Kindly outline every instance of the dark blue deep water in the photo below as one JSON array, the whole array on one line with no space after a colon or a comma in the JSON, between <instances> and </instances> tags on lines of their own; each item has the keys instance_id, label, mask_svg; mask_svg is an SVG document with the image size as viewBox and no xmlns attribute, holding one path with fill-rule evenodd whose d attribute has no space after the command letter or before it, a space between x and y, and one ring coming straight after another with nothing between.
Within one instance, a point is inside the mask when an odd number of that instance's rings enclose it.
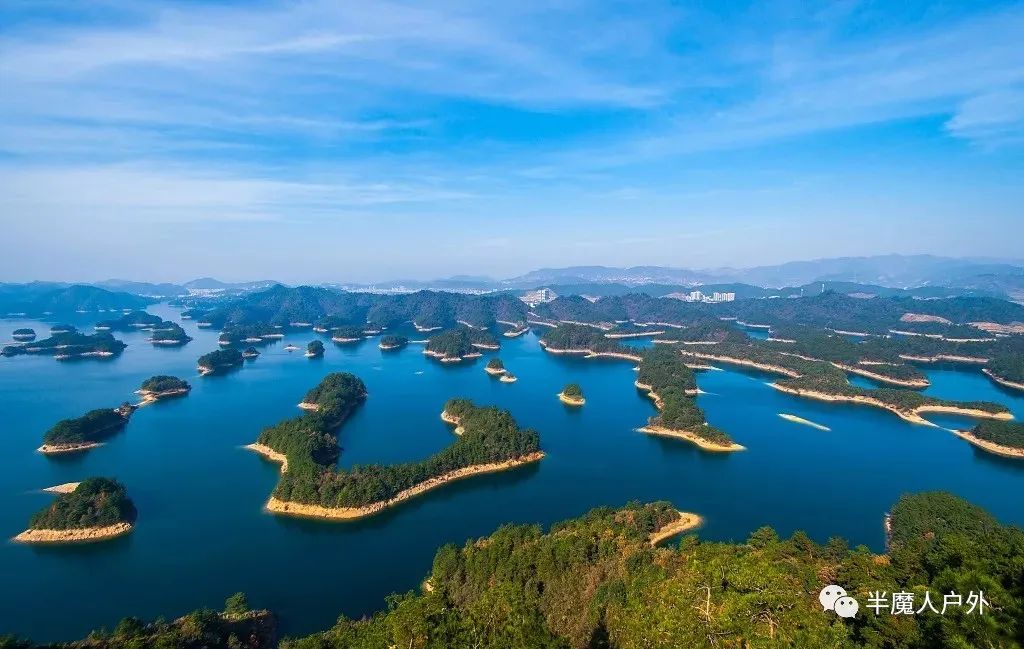
<instances>
[{"instance_id":1,"label":"dark blue deep water","mask_svg":"<svg viewBox=\"0 0 1024 649\"><path fill-rule=\"evenodd\" d=\"M246 591L254 605L278 611L286 633L301 634L328 627L340 613L356 617L382 608L386 594L418 587L440 545L486 535L505 522L546 524L578 515L595 506L664 499L707 517L702 538L739 541L761 525L773 525L785 536L800 528L822 543L834 534L882 550L882 516L902 492L946 488L988 509L1004 522L1024 525L1024 463L984 454L942 429L908 424L882 410L807 401L771 390L768 375L710 370L697 375L709 421L749 448L738 454L710 454L681 441L651 437L635 431L655 409L633 386L632 362L545 355L533 333L502 342L501 357L520 382L504 385L483 373L484 360L446 367L423 356L417 344L398 352L381 353L374 339L348 348L329 344L325 358L313 361L282 349L289 341L303 348L315 333L294 334L265 348L261 357L228 376L198 378L196 357L216 348L217 333L183 322L194 341L180 349L152 348L143 333L117 334L130 346L118 359L61 363L47 357L0 358L0 459L0 532L9 537L22 530L31 514L50 501L40 488L98 474L124 481L140 512L136 531L120 540L88 546L46 548L0 544L0 632L14 632L43 640L71 639L99 626L112 627L122 616L171 617L202 606L217 607L234 591ZM266 425L300 413L294 404L329 371L357 373L369 387L368 403L340 430L341 465L414 460L450 444L451 432L437 417L446 399L459 395L508 408L522 425L536 428L548 457L534 467L459 482L361 522L321 523L272 517L260 510L277 479L277 467L243 449ZM188 397L143 408L104 446L72 459L51 459L34 452L44 431L59 419L131 399L142 380L156 373L186 377L195 386ZM1000 400L1024 418L1024 395L999 389L974 369L926 368L934 384L928 392L945 398ZM564 407L555 395L567 381L580 383L588 401L581 410ZM48 330L41 322L0 321L0 342L22 325ZM783 420L777 414L790 413L831 427L830 433ZM178 321L176 310L159 305L151 311ZM940 425L970 425L947 417Z\"/></svg>"}]
</instances>

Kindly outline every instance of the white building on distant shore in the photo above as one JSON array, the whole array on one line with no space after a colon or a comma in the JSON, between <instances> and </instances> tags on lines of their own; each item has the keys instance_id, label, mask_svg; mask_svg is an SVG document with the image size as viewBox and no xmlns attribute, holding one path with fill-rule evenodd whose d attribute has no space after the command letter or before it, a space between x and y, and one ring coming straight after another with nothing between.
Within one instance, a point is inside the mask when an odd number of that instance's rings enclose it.
<instances>
[{"instance_id":1,"label":"white building on distant shore","mask_svg":"<svg viewBox=\"0 0 1024 649\"><path fill-rule=\"evenodd\" d=\"M558 297L556 293L549 288L544 287L533 291L529 291L520 297L520 299L532 308L541 303L550 302L554 300Z\"/></svg>"},{"instance_id":2,"label":"white building on distant shore","mask_svg":"<svg viewBox=\"0 0 1024 649\"><path fill-rule=\"evenodd\" d=\"M718 303L723 302L730 302L735 300L735 292L713 292L709 295L699 290L695 290L688 293L672 293L665 296L666 297L677 299L688 302Z\"/></svg>"}]
</instances>

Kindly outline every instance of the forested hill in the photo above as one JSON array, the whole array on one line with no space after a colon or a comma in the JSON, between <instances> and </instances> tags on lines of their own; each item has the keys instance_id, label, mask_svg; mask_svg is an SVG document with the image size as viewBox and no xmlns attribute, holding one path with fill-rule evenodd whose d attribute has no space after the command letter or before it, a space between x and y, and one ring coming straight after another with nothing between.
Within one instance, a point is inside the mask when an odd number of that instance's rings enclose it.
<instances>
[{"instance_id":1,"label":"forested hill","mask_svg":"<svg viewBox=\"0 0 1024 649\"><path fill-rule=\"evenodd\" d=\"M761 528L739 543L706 542L692 536L652 549L649 535L679 516L670 503L631 504L620 509L602 508L544 530L538 525L505 525L487 537L440 548L422 589L392 596L375 616L357 621L343 617L328 631L281 642L281 649L460 649L553 648L663 649L732 647L834 649L862 648L927 649L982 647L1019 647L1024 633L1024 580L1024 531L1000 524L986 512L946 492L902 496L892 509L891 550L878 556L862 546L852 549L839 537L819 545L800 531L783 540L770 527ZM203 644L187 643L180 627L122 623L123 634L95 634L95 642L61 646L112 649L135 647L253 647L219 632L213 613L207 613L210 625L190 627L202 631ZM858 614L848 621L822 608L817 595L828 584L840 585L861 604ZM913 593L915 614L892 615L888 606L876 613L869 606L871 593ZM942 614L923 608L925 592L940 609L948 592L960 593L963 602ZM967 609L970 593L982 591L988 604L982 613ZM0 639L0 647L31 648L31 643Z\"/></svg>"},{"instance_id":2,"label":"forested hill","mask_svg":"<svg viewBox=\"0 0 1024 649\"><path fill-rule=\"evenodd\" d=\"M612 323L630 320L641 323L655 322L687 325L715 318L734 318L747 323L780 326L798 324L834 329L883 334L895 327L906 328L906 323L900 320L908 314L928 315L948 322L936 321L936 325L949 327L974 322L991 322L1003 324L1024 323L1024 305L994 298L966 297L927 300L899 297L857 298L833 292L827 292L813 297L739 300L718 304L692 303L670 298L656 298L642 294L606 297L593 302L577 296L560 297L551 302L538 305L533 311L537 317L546 320L597 323Z\"/></svg>"},{"instance_id":3,"label":"forested hill","mask_svg":"<svg viewBox=\"0 0 1024 649\"><path fill-rule=\"evenodd\" d=\"M46 314L63 314L79 311L95 312L105 310L143 309L156 300L122 292L114 292L93 286L79 285L66 286L40 282L25 284L0 284L0 316L11 314L24 314L28 316L38 316Z\"/></svg>"},{"instance_id":4,"label":"forested hill","mask_svg":"<svg viewBox=\"0 0 1024 649\"><path fill-rule=\"evenodd\" d=\"M193 318L216 325L266 323L281 325L296 323L315 323L330 315L337 326L345 324L385 327L411 321L422 327L438 327L453 326L460 320L476 326L491 326L498 320L521 322L526 321L526 305L511 294L504 293L482 296L426 291L396 295L345 292L328 288L304 286L292 288L279 285L266 290L228 301L209 311L194 314Z\"/></svg>"}]
</instances>

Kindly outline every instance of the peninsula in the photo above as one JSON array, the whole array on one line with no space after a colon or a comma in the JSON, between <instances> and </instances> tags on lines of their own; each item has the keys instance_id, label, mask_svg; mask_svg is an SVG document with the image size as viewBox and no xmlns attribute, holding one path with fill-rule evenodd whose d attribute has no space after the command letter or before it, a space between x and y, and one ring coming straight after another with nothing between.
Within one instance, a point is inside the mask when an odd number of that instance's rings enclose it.
<instances>
[{"instance_id":1,"label":"peninsula","mask_svg":"<svg viewBox=\"0 0 1024 649\"><path fill-rule=\"evenodd\" d=\"M952 430L955 434L981 449L993 454L1020 459L1024 459L1024 424L1018 422L996 421L981 421L973 428L969 430Z\"/></svg>"},{"instance_id":2,"label":"peninsula","mask_svg":"<svg viewBox=\"0 0 1024 649\"><path fill-rule=\"evenodd\" d=\"M80 452L100 446L104 440L125 426L137 406L125 402L118 408L94 409L79 417L61 420L44 434L42 446L37 449L40 453L53 455Z\"/></svg>"},{"instance_id":3,"label":"peninsula","mask_svg":"<svg viewBox=\"0 0 1024 649\"><path fill-rule=\"evenodd\" d=\"M142 398L141 406L164 399L187 395L191 389L190 383L177 377L165 375L157 375L145 380L137 392Z\"/></svg>"},{"instance_id":4,"label":"peninsula","mask_svg":"<svg viewBox=\"0 0 1024 649\"><path fill-rule=\"evenodd\" d=\"M467 400L451 400L445 406L446 415L464 431L451 446L424 460L402 464L361 466L348 471L338 471L333 467L339 453L335 431L366 398L365 385L351 373L330 374L303 398L303 403L316 405L317 409L265 429L251 449L282 464L281 478L265 508L272 513L312 518L341 520L365 517L447 483L474 475L510 469L542 458L537 433L520 429L507 411L476 406Z\"/></svg>"},{"instance_id":5,"label":"peninsula","mask_svg":"<svg viewBox=\"0 0 1024 649\"><path fill-rule=\"evenodd\" d=\"M13 538L15 542L46 544L66 544L96 542L115 538L132 531L136 516L136 510L124 487L115 480L98 477L84 479L72 491L59 493L52 504L32 516L28 528Z\"/></svg>"}]
</instances>

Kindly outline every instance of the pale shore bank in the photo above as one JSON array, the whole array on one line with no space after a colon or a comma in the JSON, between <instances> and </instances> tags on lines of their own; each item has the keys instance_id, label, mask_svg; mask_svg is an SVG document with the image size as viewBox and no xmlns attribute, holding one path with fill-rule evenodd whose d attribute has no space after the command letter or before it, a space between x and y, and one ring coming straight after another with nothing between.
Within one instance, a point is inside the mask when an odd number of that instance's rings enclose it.
<instances>
[{"instance_id":1,"label":"pale shore bank","mask_svg":"<svg viewBox=\"0 0 1024 649\"><path fill-rule=\"evenodd\" d=\"M767 364L759 363L745 359L706 353L690 351L680 352L685 356L690 356L699 359L716 361L722 363L750 367L764 371L783 375L792 378L797 378L801 375L797 372L784 367Z\"/></svg>"},{"instance_id":2,"label":"pale shore bank","mask_svg":"<svg viewBox=\"0 0 1024 649\"><path fill-rule=\"evenodd\" d=\"M679 511L679 518L671 522L650 534L649 539L649 544L653 547L668 539L681 533L687 531L700 527L704 522L702 517L694 513Z\"/></svg>"},{"instance_id":3,"label":"pale shore bank","mask_svg":"<svg viewBox=\"0 0 1024 649\"><path fill-rule=\"evenodd\" d=\"M354 520L374 515L390 507L452 482L477 475L505 471L538 461L544 457L544 453L539 451L502 462L475 465L458 469L425 481L400 492L388 500L380 501L361 507L331 507L283 501L271 497L264 508L268 511L277 514L325 520Z\"/></svg>"},{"instance_id":4,"label":"pale shore bank","mask_svg":"<svg viewBox=\"0 0 1024 649\"><path fill-rule=\"evenodd\" d=\"M149 390L137 390L136 393L140 395L142 399L138 406L144 406L153 403L162 399L185 395L189 393L190 388L179 388L181 389L168 390L160 392L156 392Z\"/></svg>"},{"instance_id":5,"label":"pale shore bank","mask_svg":"<svg viewBox=\"0 0 1024 649\"><path fill-rule=\"evenodd\" d=\"M844 371L866 377L876 381L902 387L919 388L927 388L931 383L926 379L900 379L877 373L860 367L832 362L833 366Z\"/></svg>"},{"instance_id":6,"label":"pale shore bank","mask_svg":"<svg viewBox=\"0 0 1024 649\"><path fill-rule=\"evenodd\" d=\"M1005 457L1020 459L1024 459L1024 449L1007 446L996 443L976 437L971 431L950 429L955 435L988 452Z\"/></svg>"},{"instance_id":7,"label":"pale shore bank","mask_svg":"<svg viewBox=\"0 0 1024 649\"><path fill-rule=\"evenodd\" d=\"M985 364L990 360L989 358L947 354L939 354L932 356L923 356L904 354L900 354L899 357L904 360L925 363L934 363L944 361L977 364Z\"/></svg>"},{"instance_id":8,"label":"pale shore bank","mask_svg":"<svg viewBox=\"0 0 1024 649\"><path fill-rule=\"evenodd\" d=\"M492 376L496 376L504 374L508 371L504 368L497 368L485 367L485 372Z\"/></svg>"},{"instance_id":9,"label":"pale shore bank","mask_svg":"<svg viewBox=\"0 0 1024 649\"><path fill-rule=\"evenodd\" d=\"M666 334L665 330L654 330L656 331L628 333L605 333L604 336L610 339L621 339L636 338L649 337Z\"/></svg>"},{"instance_id":10,"label":"pale shore bank","mask_svg":"<svg viewBox=\"0 0 1024 649\"><path fill-rule=\"evenodd\" d=\"M296 405L301 409L311 411L318 411L320 407L318 404L303 401Z\"/></svg>"},{"instance_id":11,"label":"pale shore bank","mask_svg":"<svg viewBox=\"0 0 1024 649\"><path fill-rule=\"evenodd\" d=\"M466 431L460 424L460 419L444 410L441 413L440 418L447 424L455 426L453 432L457 435L461 435Z\"/></svg>"},{"instance_id":12,"label":"pale shore bank","mask_svg":"<svg viewBox=\"0 0 1024 649\"><path fill-rule=\"evenodd\" d=\"M613 352L598 352L588 349L583 349L579 350L573 349L561 349L552 347L541 341L539 345L546 351L553 354L571 354L582 355L586 358L615 358L637 362L641 362L643 358L639 355Z\"/></svg>"},{"instance_id":13,"label":"pale shore bank","mask_svg":"<svg viewBox=\"0 0 1024 649\"><path fill-rule=\"evenodd\" d=\"M499 381L505 383L513 383L517 381L517 377L506 372L500 376Z\"/></svg>"},{"instance_id":14,"label":"pale shore bank","mask_svg":"<svg viewBox=\"0 0 1024 649\"><path fill-rule=\"evenodd\" d=\"M288 466L286 455L278 452L268 446L257 443L252 443L242 447L248 450L255 452L266 459L281 464L280 469L281 473L286 473Z\"/></svg>"},{"instance_id":15,"label":"pale shore bank","mask_svg":"<svg viewBox=\"0 0 1024 649\"><path fill-rule=\"evenodd\" d=\"M859 395L855 396L830 394L811 390L789 388L773 382L768 384L779 391L799 396L827 402L841 402L867 405L887 410L909 422L923 425L936 426L922 417L921 413L927 412L942 413L1003 420L1009 420L1014 417L1008 412L993 413L975 409L936 405L923 405L908 411L903 410L874 398Z\"/></svg>"},{"instance_id":16,"label":"pale shore bank","mask_svg":"<svg viewBox=\"0 0 1024 649\"><path fill-rule=\"evenodd\" d=\"M1019 390L1024 390L1024 383L1014 382L1000 377L996 375L988 369L986 368L981 371L988 376L992 380L998 384L1003 386Z\"/></svg>"},{"instance_id":17,"label":"pale shore bank","mask_svg":"<svg viewBox=\"0 0 1024 649\"><path fill-rule=\"evenodd\" d=\"M561 391L557 396L561 402L567 405L579 407L585 405L585 398L581 397L579 398L575 398L567 396Z\"/></svg>"},{"instance_id":18,"label":"pale shore bank","mask_svg":"<svg viewBox=\"0 0 1024 649\"><path fill-rule=\"evenodd\" d=\"M103 442L84 442L86 443L66 444L44 444L36 450L43 454L51 455L66 454L84 451L102 446Z\"/></svg>"},{"instance_id":19,"label":"pale shore bank","mask_svg":"<svg viewBox=\"0 0 1024 649\"><path fill-rule=\"evenodd\" d=\"M779 417L791 422L809 426L824 431L832 431L829 427L817 423L788 413L778 413Z\"/></svg>"},{"instance_id":20,"label":"pale shore bank","mask_svg":"<svg viewBox=\"0 0 1024 649\"><path fill-rule=\"evenodd\" d=\"M130 523L120 522L109 526L62 530L44 529L27 529L11 539L15 542L33 544L69 544L97 542L119 537L132 531L134 526Z\"/></svg>"},{"instance_id":21,"label":"pale shore bank","mask_svg":"<svg viewBox=\"0 0 1024 649\"><path fill-rule=\"evenodd\" d=\"M716 452L733 452L747 450L744 446L734 443L727 445L718 444L710 441L690 431L671 429L659 426L654 426L648 425L637 429L639 432L685 440L690 442L707 451Z\"/></svg>"},{"instance_id":22,"label":"pale shore bank","mask_svg":"<svg viewBox=\"0 0 1024 649\"><path fill-rule=\"evenodd\" d=\"M42 489L42 492L56 494L67 494L72 492L79 486L80 482L71 482L52 486Z\"/></svg>"}]
</instances>

